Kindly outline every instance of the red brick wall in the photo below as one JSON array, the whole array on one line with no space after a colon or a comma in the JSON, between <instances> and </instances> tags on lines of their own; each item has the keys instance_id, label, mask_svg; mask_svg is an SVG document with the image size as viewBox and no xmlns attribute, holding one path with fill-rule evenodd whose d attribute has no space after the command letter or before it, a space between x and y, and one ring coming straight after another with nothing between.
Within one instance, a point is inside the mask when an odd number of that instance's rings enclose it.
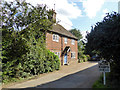
<instances>
[{"instance_id":1,"label":"red brick wall","mask_svg":"<svg viewBox=\"0 0 120 90\"><path fill-rule=\"evenodd\" d=\"M61 50L61 37L59 35L59 42L56 42L52 40L52 33L47 33L46 36L46 45L47 49L52 50Z\"/></svg>"},{"instance_id":2,"label":"red brick wall","mask_svg":"<svg viewBox=\"0 0 120 90\"><path fill-rule=\"evenodd\" d=\"M75 44L73 46L71 43L72 38L71 40L71 38L67 38L67 44L64 43L64 36L63 39L63 50L66 46L70 46L70 52L68 54L68 62L71 62L69 61L73 59L74 61L74 59L77 60L78 54L77 41L78 40L75 40ZM71 52L75 52L75 57L77 58L71 58Z\"/></svg>"},{"instance_id":3,"label":"red brick wall","mask_svg":"<svg viewBox=\"0 0 120 90\"><path fill-rule=\"evenodd\" d=\"M69 51L67 55L68 61L68 63L72 60L74 59L77 60L78 54L77 41L78 40L75 40L75 44L73 46L71 43L71 39L69 38L67 38L67 44L64 43L64 37L60 35L59 36L59 42L53 41L52 39L52 35L54 34L50 33L46 33L46 48L53 52L60 52L60 56L62 51L61 52L62 49L61 48L63 43L63 51L66 46L70 46L70 53ZM71 58L71 52L75 52L75 57L77 58ZM61 61L62 59L62 58L61 56L60 59ZM62 60L61 62L61 64L63 64ZM64 55L63 58L64 60Z\"/></svg>"}]
</instances>

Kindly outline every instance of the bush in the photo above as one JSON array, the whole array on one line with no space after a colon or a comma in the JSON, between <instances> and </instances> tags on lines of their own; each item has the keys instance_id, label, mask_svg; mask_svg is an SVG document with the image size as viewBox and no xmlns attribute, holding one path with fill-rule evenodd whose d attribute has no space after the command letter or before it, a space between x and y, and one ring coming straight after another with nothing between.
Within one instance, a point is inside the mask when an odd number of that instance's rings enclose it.
<instances>
[{"instance_id":1,"label":"bush","mask_svg":"<svg viewBox=\"0 0 120 90\"><path fill-rule=\"evenodd\" d=\"M86 55L88 61L89 59L90 61L90 56L88 55Z\"/></svg>"},{"instance_id":2,"label":"bush","mask_svg":"<svg viewBox=\"0 0 120 90\"><path fill-rule=\"evenodd\" d=\"M56 55L48 50L45 50L45 52L41 54L45 55L43 56L42 56L35 60L35 56L29 54L28 56L29 58L25 60L23 61L25 62L19 62L19 63L16 68L13 66L12 66L8 69L5 70L4 68L3 77L3 83L5 83L11 81L11 80L14 81L12 78L16 79L19 78L17 79L21 78L25 78L29 77L33 75L36 75L44 73L51 72L55 70L59 70L60 68L60 61L57 55Z\"/></svg>"},{"instance_id":3,"label":"bush","mask_svg":"<svg viewBox=\"0 0 120 90\"><path fill-rule=\"evenodd\" d=\"M83 54L84 55L80 55L82 56L78 59L78 63L80 63L88 61L88 56L87 56Z\"/></svg>"},{"instance_id":4,"label":"bush","mask_svg":"<svg viewBox=\"0 0 120 90\"><path fill-rule=\"evenodd\" d=\"M57 55L55 55L52 51L51 53L48 49L47 51L46 58L47 62L46 60L47 64L46 62L46 71L50 72L49 71L51 72L55 70L59 70L60 68L60 61Z\"/></svg>"},{"instance_id":5,"label":"bush","mask_svg":"<svg viewBox=\"0 0 120 90\"><path fill-rule=\"evenodd\" d=\"M53 53L47 50L46 49L45 40L45 36L46 30L51 29L52 24L53 24L49 18L46 18L52 16L46 8L46 6L42 7L40 5L36 6L35 7L25 2L26 1L20 2L16 0L14 1L16 2L9 2L11 3L6 2L2 2L3 7L2 9L3 13L2 16L3 20L2 20L4 24L3 24L1 29L0 30L2 29L2 73L3 71L2 75L3 83L7 82L13 79L15 81L16 78L25 78L29 77L33 75L37 75L42 73L51 72L49 71L59 70L60 66L60 61L58 57ZM23 14L22 15L18 13L20 12ZM0 43L1 45L1 41Z\"/></svg>"},{"instance_id":6,"label":"bush","mask_svg":"<svg viewBox=\"0 0 120 90\"><path fill-rule=\"evenodd\" d=\"M80 63L85 62L81 59L83 58L79 59L78 58L78 63Z\"/></svg>"}]
</instances>

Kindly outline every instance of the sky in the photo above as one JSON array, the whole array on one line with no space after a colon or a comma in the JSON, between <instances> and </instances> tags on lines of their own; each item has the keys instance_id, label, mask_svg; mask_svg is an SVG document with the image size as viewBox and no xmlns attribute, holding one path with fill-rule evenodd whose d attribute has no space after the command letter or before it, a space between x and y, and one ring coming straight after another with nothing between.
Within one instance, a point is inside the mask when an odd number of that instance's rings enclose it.
<instances>
[{"instance_id":1,"label":"sky","mask_svg":"<svg viewBox=\"0 0 120 90\"><path fill-rule=\"evenodd\" d=\"M57 14L56 18L59 23L60 24L65 28L68 30L76 28L76 29L80 30L83 35L83 38L86 34L86 31L89 31L90 33L91 27L91 26L95 25L98 22L102 21L103 19L106 15L106 13L112 13L110 12L114 11L118 12L118 1L120 1L120 0L26 0L26 2L30 3L35 6L38 4L46 4L49 9L55 9L55 10ZM15 1L13 0L5 0L8 1Z\"/></svg>"}]
</instances>

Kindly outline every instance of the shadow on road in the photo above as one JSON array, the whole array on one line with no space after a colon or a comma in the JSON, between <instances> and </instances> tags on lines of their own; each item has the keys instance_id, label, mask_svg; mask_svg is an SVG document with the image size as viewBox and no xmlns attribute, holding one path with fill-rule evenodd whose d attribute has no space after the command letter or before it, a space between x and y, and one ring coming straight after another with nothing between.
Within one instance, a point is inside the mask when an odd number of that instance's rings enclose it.
<instances>
[{"instance_id":1,"label":"shadow on road","mask_svg":"<svg viewBox=\"0 0 120 90\"><path fill-rule=\"evenodd\" d=\"M93 66L84 70L78 72L73 74L68 75L57 80L47 83L35 86L36 87L29 87L25 89L32 88L91 88L93 84L99 77L101 73L98 71L98 65L94 65L96 66Z\"/></svg>"}]
</instances>

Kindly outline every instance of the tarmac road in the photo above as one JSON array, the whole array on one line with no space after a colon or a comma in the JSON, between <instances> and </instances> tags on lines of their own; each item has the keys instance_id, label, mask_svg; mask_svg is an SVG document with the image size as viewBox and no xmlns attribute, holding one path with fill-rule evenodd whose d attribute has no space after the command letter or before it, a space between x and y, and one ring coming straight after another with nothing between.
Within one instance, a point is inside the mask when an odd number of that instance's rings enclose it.
<instances>
[{"instance_id":1,"label":"tarmac road","mask_svg":"<svg viewBox=\"0 0 120 90\"><path fill-rule=\"evenodd\" d=\"M35 86L37 87L35 88L91 88L93 84L98 78L100 75L100 73L98 71L98 66L96 65L94 66L89 68L78 72L73 74L71 74L62 78L59 79L45 84Z\"/></svg>"},{"instance_id":2,"label":"tarmac road","mask_svg":"<svg viewBox=\"0 0 120 90\"><path fill-rule=\"evenodd\" d=\"M97 62L88 62L80 63L74 62L72 63L68 66L62 66L60 70L58 71L53 72L49 73L43 74L39 77L36 79L30 80L22 83L16 84L5 88L91 88L93 84L99 77L101 73L98 70L98 66Z\"/></svg>"}]
</instances>

